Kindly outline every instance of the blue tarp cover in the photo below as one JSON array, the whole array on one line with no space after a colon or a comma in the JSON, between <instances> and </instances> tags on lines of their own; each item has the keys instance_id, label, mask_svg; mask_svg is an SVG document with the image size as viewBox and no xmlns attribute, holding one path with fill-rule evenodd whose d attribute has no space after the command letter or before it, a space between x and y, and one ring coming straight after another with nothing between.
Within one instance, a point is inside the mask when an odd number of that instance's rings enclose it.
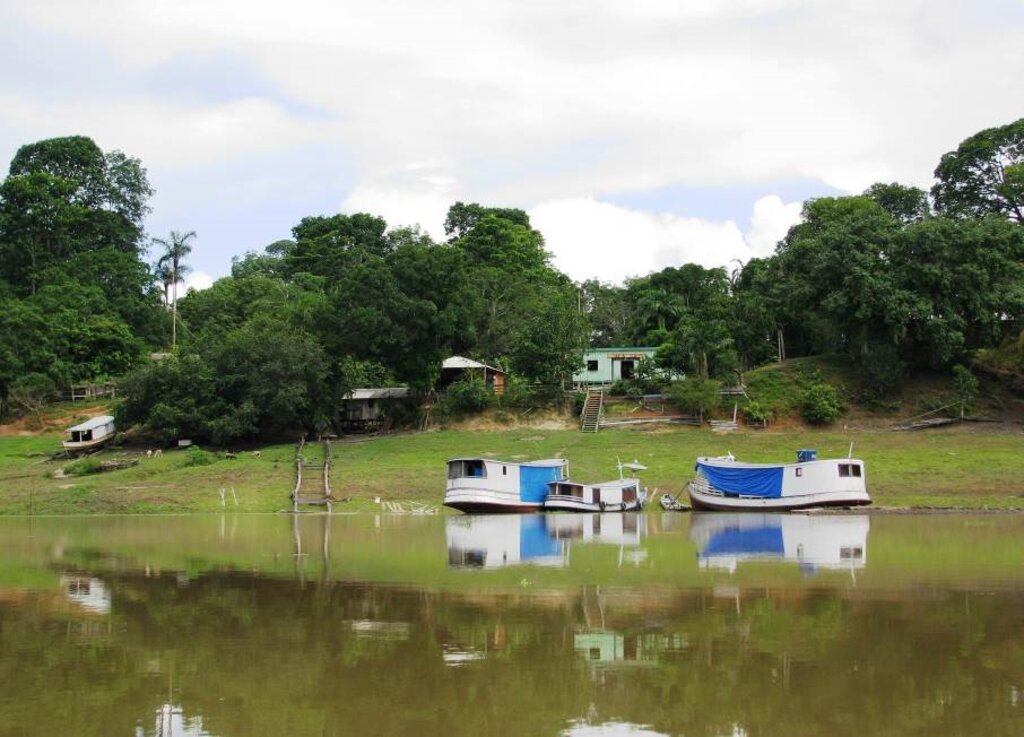
<instances>
[{"instance_id":1,"label":"blue tarp cover","mask_svg":"<svg viewBox=\"0 0 1024 737\"><path fill-rule=\"evenodd\" d=\"M727 555L775 555L782 556L784 552L784 546L781 525L773 525L756 528L731 528L722 530L713 535L702 552L703 557Z\"/></svg>"},{"instance_id":2,"label":"blue tarp cover","mask_svg":"<svg viewBox=\"0 0 1024 737\"><path fill-rule=\"evenodd\" d=\"M552 481L561 480L562 466L532 466L522 465L520 469L520 501L532 503L542 503L548 495L549 491L547 484Z\"/></svg>"},{"instance_id":3,"label":"blue tarp cover","mask_svg":"<svg viewBox=\"0 0 1024 737\"><path fill-rule=\"evenodd\" d=\"M695 469L703 474L715 489L724 493L766 498L778 498L782 495L783 467L726 467L706 465L698 461Z\"/></svg>"}]
</instances>

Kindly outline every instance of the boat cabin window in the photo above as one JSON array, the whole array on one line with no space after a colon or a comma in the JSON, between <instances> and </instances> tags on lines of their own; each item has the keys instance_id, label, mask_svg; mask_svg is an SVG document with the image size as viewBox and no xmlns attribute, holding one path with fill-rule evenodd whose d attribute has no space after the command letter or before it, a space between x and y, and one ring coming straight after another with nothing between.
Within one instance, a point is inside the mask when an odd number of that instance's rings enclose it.
<instances>
[{"instance_id":1,"label":"boat cabin window","mask_svg":"<svg viewBox=\"0 0 1024 737\"><path fill-rule=\"evenodd\" d=\"M598 371L598 360L587 360L587 372L594 372Z\"/></svg>"},{"instance_id":2,"label":"boat cabin window","mask_svg":"<svg viewBox=\"0 0 1024 737\"><path fill-rule=\"evenodd\" d=\"M635 486L630 486L622 489L622 502L634 502L637 497L637 491Z\"/></svg>"},{"instance_id":3,"label":"boat cabin window","mask_svg":"<svg viewBox=\"0 0 1024 737\"><path fill-rule=\"evenodd\" d=\"M448 473L448 479L467 478L486 478L486 471L484 462L480 460L461 460L449 462Z\"/></svg>"},{"instance_id":4,"label":"boat cabin window","mask_svg":"<svg viewBox=\"0 0 1024 737\"><path fill-rule=\"evenodd\" d=\"M845 546L840 548L840 560L859 560L863 558L863 548L859 546L851 546L847 547Z\"/></svg>"},{"instance_id":5,"label":"boat cabin window","mask_svg":"<svg viewBox=\"0 0 1024 737\"><path fill-rule=\"evenodd\" d=\"M505 476L507 475L507 466L502 465L502 475Z\"/></svg>"},{"instance_id":6,"label":"boat cabin window","mask_svg":"<svg viewBox=\"0 0 1024 737\"><path fill-rule=\"evenodd\" d=\"M861 477L862 473L860 464L839 464L839 477Z\"/></svg>"},{"instance_id":7,"label":"boat cabin window","mask_svg":"<svg viewBox=\"0 0 1024 737\"><path fill-rule=\"evenodd\" d=\"M802 477L802 468L798 467L795 470L795 475L798 477Z\"/></svg>"}]
</instances>

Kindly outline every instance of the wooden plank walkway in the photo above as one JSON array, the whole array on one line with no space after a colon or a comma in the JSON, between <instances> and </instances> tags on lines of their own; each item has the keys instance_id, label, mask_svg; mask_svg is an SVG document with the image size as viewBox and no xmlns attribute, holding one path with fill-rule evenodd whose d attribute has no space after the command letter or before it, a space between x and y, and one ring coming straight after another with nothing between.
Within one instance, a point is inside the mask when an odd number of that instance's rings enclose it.
<instances>
[{"instance_id":1,"label":"wooden plank walkway","mask_svg":"<svg viewBox=\"0 0 1024 737\"><path fill-rule=\"evenodd\" d=\"M332 451L330 440L324 441L322 462L311 461L307 456L313 454L303 438L296 449L296 482L292 493L293 511L298 512L301 505L326 506L328 512L332 511L333 498L330 483L330 470Z\"/></svg>"}]
</instances>

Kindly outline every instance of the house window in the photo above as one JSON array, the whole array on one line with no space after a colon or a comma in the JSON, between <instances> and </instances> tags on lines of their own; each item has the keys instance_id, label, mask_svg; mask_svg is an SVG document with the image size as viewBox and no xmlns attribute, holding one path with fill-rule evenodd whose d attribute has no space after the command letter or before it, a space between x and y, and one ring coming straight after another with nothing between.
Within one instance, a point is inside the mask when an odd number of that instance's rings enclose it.
<instances>
[{"instance_id":1,"label":"house window","mask_svg":"<svg viewBox=\"0 0 1024 737\"><path fill-rule=\"evenodd\" d=\"M620 366L620 375L623 380L628 380L634 377L635 362L632 360L622 360Z\"/></svg>"},{"instance_id":2,"label":"house window","mask_svg":"<svg viewBox=\"0 0 1024 737\"><path fill-rule=\"evenodd\" d=\"M587 372L594 372L598 371L599 362L595 359L587 360Z\"/></svg>"}]
</instances>

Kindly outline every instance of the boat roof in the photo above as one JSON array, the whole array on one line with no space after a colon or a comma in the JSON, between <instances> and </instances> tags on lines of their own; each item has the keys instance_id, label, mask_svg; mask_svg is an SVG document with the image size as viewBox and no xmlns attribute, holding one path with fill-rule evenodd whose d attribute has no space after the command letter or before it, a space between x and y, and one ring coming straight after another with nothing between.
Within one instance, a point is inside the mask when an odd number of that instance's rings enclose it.
<instances>
[{"instance_id":1,"label":"boat roof","mask_svg":"<svg viewBox=\"0 0 1024 737\"><path fill-rule=\"evenodd\" d=\"M751 463L725 457L698 457L696 461L698 465L703 465L715 467L727 467L737 469L749 468L754 469L779 468L794 466L806 466L825 463L864 463L860 458L829 458L803 462L797 461L792 461L773 463Z\"/></svg>"},{"instance_id":2,"label":"boat roof","mask_svg":"<svg viewBox=\"0 0 1024 737\"><path fill-rule=\"evenodd\" d=\"M555 484L562 485L583 486L607 488L624 488L638 484L638 479L634 478L627 478L625 479L616 479L599 482L584 482L572 480L560 481L552 481L547 483L550 485Z\"/></svg>"},{"instance_id":3,"label":"boat roof","mask_svg":"<svg viewBox=\"0 0 1024 737\"><path fill-rule=\"evenodd\" d=\"M501 464L506 465L531 466L559 466L568 463L567 459L555 458L524 461L507 461L499 459L476 457L457 457L448 459L447 463L466 461L476 461Z\"/></svg>"},{"instance_id":4,"label":"boat roof","mask_svg":"<svg viewBox=\"0 0 1024 737\"><path fill-rule=\"evenodd\" d=\"M68 428L67 432L76 431L85 431L94 429L113 422L115 418L112 416L104 415L92 418L72 427Z\"/></svg>"}]
</instances>

